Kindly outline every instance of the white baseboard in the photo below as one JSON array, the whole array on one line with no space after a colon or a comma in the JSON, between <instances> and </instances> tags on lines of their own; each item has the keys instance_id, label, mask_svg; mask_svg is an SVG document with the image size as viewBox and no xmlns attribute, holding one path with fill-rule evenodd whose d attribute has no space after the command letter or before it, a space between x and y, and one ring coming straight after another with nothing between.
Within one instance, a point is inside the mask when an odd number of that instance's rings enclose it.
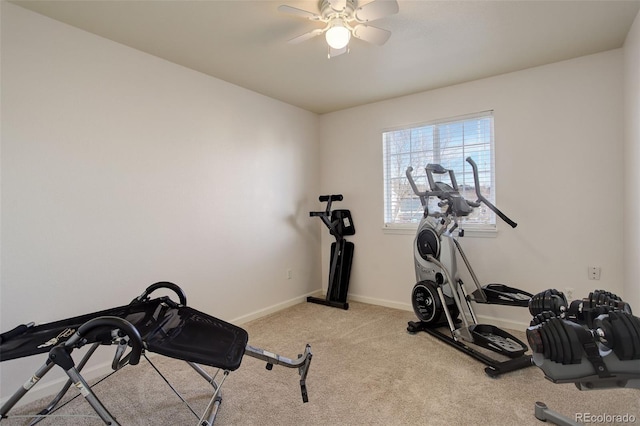
<instances>
[{"instance_id":1,"label":"white baseboard","mask_svg":"<svg viewBox=\"0 0 640 426\"><path fill-rule=\"evenodd\" d=\"M373 298L359 295L349 294L348 298L350 302L351 301L359 302L374 305L392 308L407 311L413 311L413 308L411 304L391 301L384 299Z\"/></svg>"},{"instance_id":2,"label":"white baseboard","mask_svg":"<svg viewBox=\"0 0 640 426\"><path fill-rule=\"evenodd\" d=\"M282 310L295 305L301 303L305 302L308 296L315 296L321 291L314 291L288 300L253 312L236 318L229 321L231 323L239 326L240 325L248 322Z\"/></svg>"}]
</instances>

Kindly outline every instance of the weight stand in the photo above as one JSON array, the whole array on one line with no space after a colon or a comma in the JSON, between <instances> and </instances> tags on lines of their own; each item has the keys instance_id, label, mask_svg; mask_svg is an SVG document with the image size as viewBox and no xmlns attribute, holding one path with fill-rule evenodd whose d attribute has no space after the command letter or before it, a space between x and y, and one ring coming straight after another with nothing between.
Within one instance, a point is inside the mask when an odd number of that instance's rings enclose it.
<instances>
[{"instance_id":1,"label":"weight stand","mask_svg":"<svg viewBox=\"0 0 640 426\"><path fill-rule=\"evenodd\" d=\"M342 201L343 197L340 193L336 195L324 195L319 197L320 202L327 202L325 210L318 212L310 212L311 217L317 216L322 220L336 240L331 246L330 268L327 293L325 299L311 296L307 297L307 302L320 304L347 310L349 306L347 302L347 296L354 249L354 244L348 241L343 237L346 235L355 235L355 229L349 210L335 210L331 211L331 205L333 201Z\"/></svg>"}]
</instances>

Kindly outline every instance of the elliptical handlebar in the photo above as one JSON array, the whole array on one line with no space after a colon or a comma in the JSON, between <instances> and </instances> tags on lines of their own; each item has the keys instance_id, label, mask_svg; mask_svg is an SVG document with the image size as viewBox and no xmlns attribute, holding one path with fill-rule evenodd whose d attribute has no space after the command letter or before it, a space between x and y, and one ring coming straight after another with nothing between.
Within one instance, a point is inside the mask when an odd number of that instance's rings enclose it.
<instances>
[{"instance_id":1,"label":"elliptical handlebar","mask_svg":"<svg viewBox=\"0 0 640 426\"><path fill-rule=\"evenodd\" d=\"M467 157L466 160L471 166L473 171L475 190L476 194L478 198L476 203L482 202L504 221L508 224L513 228L517 227L517 223L513 221L503 213L480 193L480 188L478 172L477 165L471 157Z\"/></svg>"},{"instance_id":2,"label":"elliptical handlebar","mask_svg":"<svg viewBox=\"0 0 640 426\"><path fill-rule=\"evenodd\" d=\"M455 191L459 191L457 183L454 172L451 170L445 169L442 165L438 164L431 164L431 163L426 166L427 177L429 185L432 190L437 191L438 186L433 178L433 173L441 175L448 173L452 186Z\"/></svg>"},{"instance_id":3,"label":"elliptical handlebar","mask_svg":"<svg viewBox=\"0 0 640 426\"><path fill-rule=\"evenodd\" d=\"M451 191L438 190L438 189L433 190L419 191L415 182L412 176L413 167L409 166L405 173L414 193L423 200L423 205L426 205L426 198L434 196L442 198L445 204L451 196ZM437 184L433 181L433 177L429 173L443 174L448 171L440 166L441 165L428 164L425 169L427 172L427 178L432 189L437 188ZM453 172L449 170L449 174L452 181L455 185L455 189L457 192L457 184ZM474 203L467 200L467 203Z\"/></svg>"},{"instance_id":4,"label":"elliptical handlebar","mask_svg":"<svg viewBox=\"0 0 640 426\"><path fill-rule=\"evenodd\" d=\"M438 185L433 181L432 173L443 174L448 172L456 195L456 200L473 208L480 207L482 202L504 221L514 229L518 224L512 220L503 213L487 199L481 193L477 165L471 157L467 157L466 160L472 167L476 195L478 197L476 201L466 200L458 194L458 187L453 170L448 170L437 164L428 164L425 169L427 172L427 178L432 190L420 191L415 182L412 175L413 167L409 166L406 171L406 176L414 193L420 198L422 205L426 208L428 204L428 198L432 196L440 197L444 201L438 204L440 207L444 207L452 197L452 191L438 190Z\"/></svg>"},{"instance_id":5,"label":"elliptical handlebar","mask_svg":"<svg viewBox=\"0 0 640 426\"><path fill-rule=\"evenodd\" d=\"M413 168L414 167L409 166L406 171L406 176L415 194L420 197L426 197L430 196L430 192L428 191L421 192L417 187L414 180L412 176Z\"/></svg>"}]
</instances>

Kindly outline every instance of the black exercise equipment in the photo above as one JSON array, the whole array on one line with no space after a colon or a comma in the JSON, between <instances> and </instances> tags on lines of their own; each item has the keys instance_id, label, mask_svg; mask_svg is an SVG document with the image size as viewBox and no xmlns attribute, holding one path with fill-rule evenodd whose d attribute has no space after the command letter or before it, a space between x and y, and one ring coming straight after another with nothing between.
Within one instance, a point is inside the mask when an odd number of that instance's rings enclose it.
<instances>
[{"instance_id":1,"label":"black exercise equipment","mask_svg":"<svg viewBox=\"0 0 640 426\"><path fill-rule=\"evenodd\" d=\"M437 164L428 164L425 169L430 189L422 192L418 189L412 176L413 167L407 168L406 175L415 194L420 198L424 211L414 242L414 262L417 282L412 291L412 305L419 322L409 321L407 330L412 333L424 331L487 365L484 372L493 377L508 372L531 366L531 357L525 354L528 349L526 344L507 332L493 325L479 324L470 302L520 307L527 307L532 294L503 284L490 284L481 286L458 240L465 232L460 229L458 219L467 216L476 208L483 204L514 228L518 225L506 216L481 194L477 166L470 157L465 160L472 166L477 201L466 200L460 193L454 172ZM475 290L469 295L457 270L457 255L462 259L475 285ZM429 197L437 197L440 211L429 211ZM503 358L492 356L479 348L489 349ZM449 183L435 180L434 175L448 179ZM440 331L448 325L448 332Z\"/></svg>"},{"instance_id":2,"label":"black exercise equipment","mask_svg":"<svg viewBox=\"0 0 640 426\"><path fill-rule=\"evenodd\" d=\"M614 294L603 290L592 291L588 297L568 303L562 293L554 289L550 289L533 296L530 305L530 313L534 316L525 335L533 352L532 361L545 373L545 378L555 383L574 383L579 390L590 390L614 388L631 388L640 389L640 318L633 316L630 305ZM543 402L535 402L534 413L537 419L565 426L574 426L580 424L551 410Z\"/></svg>"},{"instance_id":3,"label":"black exercise equipment","mask_svg":"<svg viewBox=\"0 0 640 426\"><path fill-rule=\"evenodd\" d=\"M80 372L94 352L102 345L117 345L112 365L114 373L127 365L136 365L143 356L196 417L200 426L212 426L221 402L221 388L230 372L239 368L244 354L265 361L269 370L275 365L298 369L303 402L307 402L306 378L312 357L310 346L306 345L305 351L294 360L248 345L248 333L241 328L186 306L186 296L180 287L170 282L159 282L148 287L142 294L127 305L37 326L32 323L20 325L13 329L0 335L0 361L4 361L49 352L46 361L0 408L0 421L11 417L8 413L37 382L56 365L64 370L69 379L47 407L33 416L32 425L55 412L61 399L71 387L77 390L87 401L106 425L119 425L116 419L97 397ZM199 418L196 413L160 372L146 355L146 351L185 361L213 388L213 394L206 409ZM171 290L178 296L179 303L166 296L150 299L150 293L163 288ZM92 346L77 365L72 357L72 352L88 343ZM222 377L210 376L199 364L210 366L222 371Z\"/></svg>"},{"instance_id":4,"label":"black exercise equipment","mask_svg":"<svg viewBox=\"0 0 640 426\"><path fill-rule=\"evenodd\" d=\"M311 217L319 217L329 230L330 234L337 240L331 244L331 250L329 276L327 293L325 298L311 297L306 298L308 302L315 303L347 310L349 306L347 302L347 296L354 249L354 244L348 241L343 237L347 236L354 235L355 231L350 211L343 209L331 210L333 201L342 201L344 197L340 194L335 195L321 195L318 201L327 203L324 211L309 212Z\"/></svg>"}]
</instances>

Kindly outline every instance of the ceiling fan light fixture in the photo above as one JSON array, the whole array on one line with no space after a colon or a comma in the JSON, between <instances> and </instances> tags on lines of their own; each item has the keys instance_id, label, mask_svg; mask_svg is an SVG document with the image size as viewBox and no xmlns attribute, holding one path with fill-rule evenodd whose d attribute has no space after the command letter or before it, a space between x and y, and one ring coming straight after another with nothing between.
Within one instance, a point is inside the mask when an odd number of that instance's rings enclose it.
<instances>
[{"instance_id":1,"label":"ceiling fan light fixture","mask_svg":"<svg viewBox=\"0 0 640 426\"><path fill-rule=\"evenodd\" d=\"M290 39L288 43L296 44L324 33L328 49L328 57L330 58L341 55L350 51L349 47L350 39L354 37L362 41L378 45L384 45L391 35L391 31L369 25L369 22L380 19L398 12L399 8L396 0L362 0L366 4L359 6L359 0L317 0L319 13L312 12L287 5L280 5L277 10L294 16L325 24L324 28L316 28L304 34Z\"/></svg>"},{"instance_id":2,"label":"ceiling fan light fixture","mask_svg":"<svg viewBox=\"0 0 640 426\"><path fill-rule=\"evenodd\" d=\"M330 23L330 28L326 31L325 35L326 41L329 46L334 49L342 49L347 46L350 40L351 36L351 32L345 25L341 18L335 18Z\"/></svg>"}]
</instances>

